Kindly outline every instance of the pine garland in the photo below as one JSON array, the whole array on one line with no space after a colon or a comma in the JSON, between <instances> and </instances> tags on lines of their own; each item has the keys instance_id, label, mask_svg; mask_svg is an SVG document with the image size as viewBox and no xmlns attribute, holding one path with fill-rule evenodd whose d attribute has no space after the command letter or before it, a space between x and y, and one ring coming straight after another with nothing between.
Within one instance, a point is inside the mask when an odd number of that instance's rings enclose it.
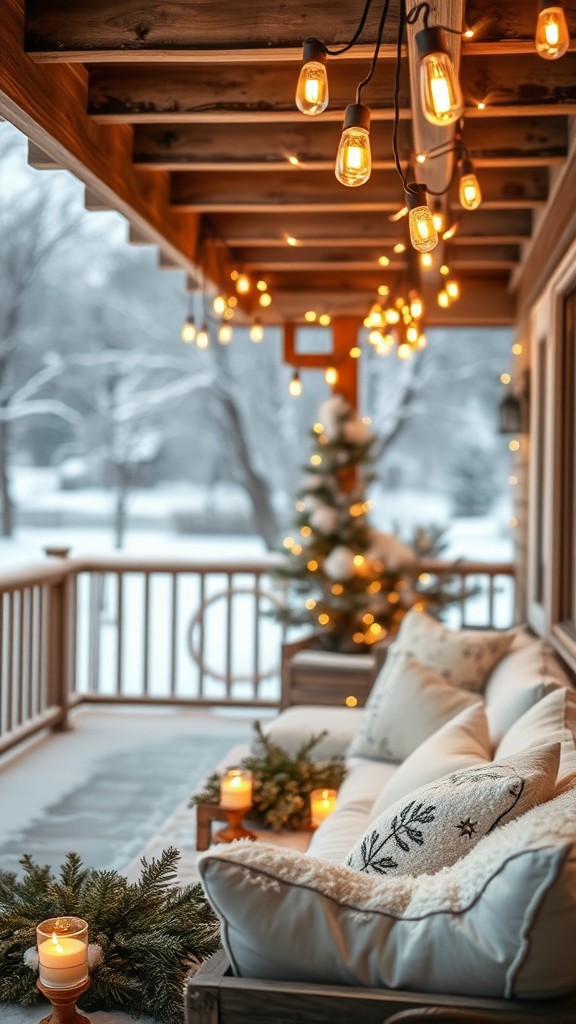
<instances>
[{"instance_id":1,"label":"pine garland","mask_svg":"<svg viewBox=\"0 0 576 1024\"><path fill-rule=\"evenodd\" d=\"M301 745L293 756L272 741L263 731L259 722L254 722L255 738L252 752L241 761L239 766L253 772L253 808L259 820L274 831L283 829L299 831L310 827L309 797L312 790L323 788L338 789L347 773L342 757L335 757L322 761L315 761L310 758L311 751L327 735L326 731L314 736ZM208 779L204 790L192 796L190 806L202 803L220 803L220 776L214 772Z\"/></svg>"},{"instance_id":2,"label":"pine garland","mask_svg":"<svg viewBox=\"0 0 576 1024\"><path fill-rule=\"evenodd\" d=\"M53 916L73 915L85 919L89 925L89 940L102 948L102 962L91 971L92 986L79 1000L80 1008L86 1010L122 1010L134 1015L148 1014L163 1024L183 1024L183 984L190 967L213 953L219 946L218 922L199 885L180 888L173 883L180 854L175 848L169 848L149 863L143 858L140 878L133 884L115 870L96 870L85 867L77 853L69 853L57 876L47 867L40 867L27 855L22 858L23 877L0 870L0 1000L32 1006L40 998L36 986L37 974L23 960L24 951L36 945L36 925Z\"/></svg>"}]
</instances>

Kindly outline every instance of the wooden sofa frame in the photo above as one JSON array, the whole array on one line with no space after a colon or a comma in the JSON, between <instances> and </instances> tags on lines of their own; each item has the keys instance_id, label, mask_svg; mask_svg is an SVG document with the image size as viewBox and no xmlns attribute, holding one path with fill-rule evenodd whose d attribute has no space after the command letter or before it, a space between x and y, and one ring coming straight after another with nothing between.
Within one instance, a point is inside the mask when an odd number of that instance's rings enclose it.
<instances>
[{"instance_id":1,"label":"wooden sofa frame","mask_svg":"<svg viewBox=\"0 0 576 1024\"><path fill-rule=\"evenodd\" d=\"M197 973L188 980L185 995L186 1024L418 1024L432 1020L440 1024L555 1024L576 1024L576 998L535 1002L433 995L403 991L233 977L225 952L221 950L201 965Z\"/></svg>"}]
</instances>

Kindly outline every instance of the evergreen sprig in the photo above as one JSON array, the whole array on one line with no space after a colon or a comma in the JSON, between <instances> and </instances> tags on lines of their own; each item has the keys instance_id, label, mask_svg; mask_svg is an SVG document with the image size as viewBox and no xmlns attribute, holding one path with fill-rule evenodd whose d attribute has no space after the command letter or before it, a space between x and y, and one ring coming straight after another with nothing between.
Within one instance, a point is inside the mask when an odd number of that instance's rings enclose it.
<instances>
[{"instance_id":1,"label":"evergreen sprig","mask_svg":"<svg viewBox=\"0 0 576 1024\"><path fill-rule=\"evenodd\" d=\"M189 968L213 953L219 945L218 922L199 885L178 887L174 883L180 852L168 847L159 858L148 862L143 858L140 878L133 884L116 871L86 868L77 853L69 853L57 876L49 868L36 865L28 855L21 858L23 876L0 870L0 1000L30 1006L39 999L35 972L23 963L24 951L36 944L36 925L47 918L66 915L79 916L89 923L89 942L99 944L103 953L102 963L91 971L92 986L79 1000L79 1008L87 1010L122 1010L134 1015L148 1014L163 1024L183 1024L183 984Z\"/></svg>"},{"instance_id":2,"label":"evergreen sprig","mask_svg":"<svg viewBox=\"0 0 576 1024\"><path fill-rule=\"evenodd\" d=\"M312 790L321 788L338 789L347 773L343 758L335 757L322 761L313 761L310 756L313 750L325 735L326 731L311 737L292 755L276 744L264 732L257 721L254 725L255 736L251 753L240 762L240 767L251 770L253 778L253 808L260 821L275 832L281 829L300 830L310 827L309 797ZM193 795L190 802L191 806L201 803L220 803L220 776L215 772L208 779L204 790Z\"/></svg>"}]
</instances>

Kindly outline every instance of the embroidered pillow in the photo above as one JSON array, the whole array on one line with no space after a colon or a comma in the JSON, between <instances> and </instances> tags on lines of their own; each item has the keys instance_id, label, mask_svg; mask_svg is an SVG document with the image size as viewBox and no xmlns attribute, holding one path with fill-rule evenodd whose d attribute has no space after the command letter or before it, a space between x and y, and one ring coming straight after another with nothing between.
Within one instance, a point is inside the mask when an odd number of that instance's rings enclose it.
<instances>
[{"instance_id":1,"label":"embroidered pillow","mask_svg":"<svg viewBox=\"0 0 576 1024\"><path fill-rule=\"evenodd\" d=\"M509 650L514 640L515 632L484 631L465 629L454 631L446 629L442 624L427 614L411 610L404 618L390 653L394 659L399 653L410 655L440 675L454 686L477 692L482 690L490 673L496 664Z\"/></svg>"},{"instance_id":2,"label":"embroidered pillow","mask_svg":"<svg viewBox=\"0 0 576 1024\"><path fill-rule=\"evenodd\" d=\"M516 754L498 761L458 771L414 791L395 803L374 820L346 858L346 864L358 871L383 875L432 874L455 863L483 837L553 796L560 757L560 744L556 742Z\"/></svg>"},{"instance_id":3,"label":"embroidered pillow","mask_svg":"<svg viewBox=\"0 0 576 1024\"><path fill-rule=\"evenodd\" d=\"M402 653L386 662L378 676L368 699L359 729L348 749L348 756L357 756L378 760L403 760L435 731L466 706L479 702L476 696L457 689L415 659Z\"/></svg>"}]
</instances>

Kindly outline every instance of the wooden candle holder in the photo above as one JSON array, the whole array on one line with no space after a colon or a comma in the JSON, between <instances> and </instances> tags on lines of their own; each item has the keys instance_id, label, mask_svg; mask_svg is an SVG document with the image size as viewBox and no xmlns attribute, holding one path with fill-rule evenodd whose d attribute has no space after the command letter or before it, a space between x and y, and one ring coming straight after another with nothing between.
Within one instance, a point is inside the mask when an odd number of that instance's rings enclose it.
<instances>
[{"instance_id":1,"label":"wooden candle holder","mask_svg":"<svg viewBox=\"0 0 576 1024\"><path fill-rule=\"evenodd\" d=\"M216 843L229 843L238 839L247 839L256 840L256 835L251 830L245 829L241 823L246 814L249 812L250 808L224 808L228 823L226 827L216 832L213 841Z\"/></svg>"},{"instance_id":2,"label":"wooden candle holder","mask_svg":"<svg viewBox=\"0 0 576 1024\"><path fill-rule=\"evenodd\" d=\"M91 979L89 978L83 982L65 989L56 989L45 986L41 981L37 980L37 987L52 1005L53 1009L51 1015L43 1018L38 1024L90 1024L90 1019L84 1014L77 1010L76 1003L81 996L91 986Z\"/></svg>"}]
</instances>

